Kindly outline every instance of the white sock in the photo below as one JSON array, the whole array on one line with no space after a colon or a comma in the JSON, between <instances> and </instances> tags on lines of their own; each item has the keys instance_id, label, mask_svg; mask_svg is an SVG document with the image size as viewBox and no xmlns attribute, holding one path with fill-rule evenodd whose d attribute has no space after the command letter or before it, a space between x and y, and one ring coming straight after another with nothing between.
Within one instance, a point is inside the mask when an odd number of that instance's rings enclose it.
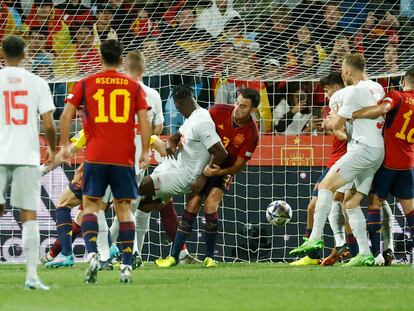
<instances>
[{"instance_id":1,"label":"white sock","mask_svg":"<svg viewBox=\"0 0 414 311\"><path fill-rule=\"evenodd\" d=\"M133 254L135 254L137 252L140 254L138 251L137 238L136 233L134 236L133 250ZM137 225L136 224L136 220L134 215L131 211L130 214L131 212L131 218L134 223L135 229Z\"/></svg>"},{"instance_id":2,"label":"white sock","mask_svg":"<svg viewBox=\"0 0 414 311\"><path fill-rule=\"evenodd\" d=\"M119 233L119 228L120 224L116 215L113 220L113 222L109 230L110 230L111 235L113 243L115 243L116 244L118 239Z\"/></svg>"},{"instance_id":3,"label":"white sock","mask_svg":"<svg viewBox=\"0 0 414 311\"><path fill-rule=\"evenodd\" d=\"M314 222L310 239L313 240L317 240L321 239L323 232L324 226L329 214L333 199L333 192L327 189L322 189L318 191L318 197L315 208L314 218Z\"/></svg>"},{"instance_id":4,"label":"white sock","mask_svg":"<svg viewBox=\"0 0 414 311\"><path fill-rule=\"evenodd\" d=\"M384 250L391 249L394 253L393 231L394 217L391 209L388 202L385 200L383 201L382 202L382 215L383 213L382 228L383 248Z\"/></svg>"},{"instance_id":5,"label":"white sock","mask_svg":"<svg viewBox=\"0 0 414 311\"><path fill-rule=\"evenodd\" d=\"M136 234L137 246L139 254L142 254L142 250L145 239L145 236L149 229L150 215L152 214L144 212L140 210L136 210L135 214L136 224Z\"/></svg>"},{"instance_id":6,"label":"white sock","mask_svg":"<svg viewBox=\"0 0 414 311\"><path fill-rule=\"evenodd\" d=\"M100 260L105 261L109 260L110 256L109 246L108 241L108 227L104 212L103 210L99 210L97 217L98 221L98 227L97 246L98 252L100 256Z\"/></svg>"},{"instance_id":7,"label":"white sock","mask_svg":"<svg viewBox=\"0 0 414 311\"><path fill-rule=\"evenodd\" d=\"M37 220L30 220L22 223L22 238L23 250L25 254L26 258L26 264L27 270L26 277L29 279L38 279L37 270L37 262L39 258L40 236L38 224Z\"/></svg>"},{"instance_id":8,"label":"white sock","mask_svg":"<svg viewBox=\"0 0 414 311\"><path fill-rule=\"evenodd\" d=\"M368 241L366 225L366 220L364 215L360 206L346 210L347 214L349 218L349 223L352 229L354 235L357 241L359 248L359 253L363 255L367 255L371 254Z\"/></svg>"},{"instance_id":9,"label":"white sock","mask_svg":"<svg viewBox=\"0 0 414 311\"><path fill-rule=\"evenodd\" d=\"M339 247L344 245L346 241L345 238L345 233L344 228L345 222L345 218L342 211L342 206L341 202L337 201L332 202L331 210L329 216L329 222L334 235L335 243L335 247Z\"/></svg>"}]
</instances>

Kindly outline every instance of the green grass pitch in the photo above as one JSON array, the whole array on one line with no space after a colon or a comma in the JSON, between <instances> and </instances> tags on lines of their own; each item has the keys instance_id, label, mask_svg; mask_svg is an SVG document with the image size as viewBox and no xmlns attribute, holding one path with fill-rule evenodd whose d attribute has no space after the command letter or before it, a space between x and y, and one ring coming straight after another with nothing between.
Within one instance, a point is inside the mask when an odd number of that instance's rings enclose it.
<instances>
[{"instance_id":1,"label":"green grass pitch","mask_svg":"<svg viewBox=\"0 0 414 311\"><path fill-rule=\"evenodd\" d=\"M216 269L205 269L202 265L180 266L169 269L158 269L151 263L146 263L144 268L133 271L133 283L129 285L119 284L119 271L100 271L98 284L83 284L85 264L78 264L71 268L52 270L40 268L39 272L45 283L51 286L50 292L23 290L24 276L24 267L20 265L0 265L0 310L57 311L79 311L88 310L99 311L114 310L118 311L147 310L174 311L197 310L259 310L304 310L376 310L413 310L412 297L414 290L414 269L407 265L397 265L389 267L345 268L339 266L323 268L319 267L306 267L292 268L285 264L259 263L261 264L234 263L220 264Z\"/></svg>"}]
</instances>

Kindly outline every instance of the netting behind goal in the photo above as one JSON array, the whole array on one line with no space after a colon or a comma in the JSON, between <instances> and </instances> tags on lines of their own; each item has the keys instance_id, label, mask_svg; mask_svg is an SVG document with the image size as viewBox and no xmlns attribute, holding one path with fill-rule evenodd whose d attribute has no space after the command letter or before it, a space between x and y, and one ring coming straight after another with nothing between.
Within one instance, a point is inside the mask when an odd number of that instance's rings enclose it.
<instances>
[{"instance_id":1,"label":"netting behind goal","mask_svg":"<svg viewBox=\"0 0 414 311\"><path fill-rule=\"evenodd\" d=\"M108 38L117 38L124 43L126 51L140 49L147 59L147 72L144 82L161 93L165 117L164 134L175 133L183 120L175 109L170 93L173 85L186 84L192 87L200 105L206 108L215 103L233 104L240 88L251 87L260 91L262 100L257 118L261 133L260 145L248 166L236 176L230 192L225 196L220 209L221 224L216 257L224 261L245 260L251 261L264 260L282 261L290 259L287 252L300 243L306 227L306 209L313 187L329 157L332 136L319 130L317 121L326 113L324 93L317 82L321 76L331 71L340 69L342 58L348 52L357 51L365 54L369 76L377 78L386 89L399 88L401 75L414 61L414 53L412 16L414 8L411 1L369 1L355 0L333 1L260 0L248 1L119 1L81 1L82 5L69 5L69 1L30 1L6 1L2 1L0 19L0 41L9 34L23 35L28 45L28 57L23 66L49 80L57 109L55 116L57 120L63 108L65 96L71 91L74 82L100 69L98 53L100 42ZM72 176L79 158L72 167L59 168L42 178L42 201L39 214L42 244L41 253L45 252L56 237L55 218L55 206L58 198ZM22 259L18 211L8 205L6 213L0 220L1 261L16 262ZM158 213L153 212L143 254L145 259L151 260L169 254L170 244L161 226ZM293 218L285 227L274 227L267 223L264 212L269 203L277 199L286 200L293 208ZM397 257L403 258L407 249L405 220L399 206L390 201L396 216L394 225ZM198 218L192 237L188 243L189 251L201 257L204 253L203 226L204 219L202 214ZM308 107L299 120L287 120L282 108L291 105L294 95L306 101ZM84 252L83 240L77 238L74 252L82 259ZM333 244L331 232L327 225L325 232L326 252ZM178 215L182 214L184 198L179 196L175 199ZM107 214L109 225L112 221L112 209ZM73 133L82 126L78 121Z\"/></svg>"}]
</instances>

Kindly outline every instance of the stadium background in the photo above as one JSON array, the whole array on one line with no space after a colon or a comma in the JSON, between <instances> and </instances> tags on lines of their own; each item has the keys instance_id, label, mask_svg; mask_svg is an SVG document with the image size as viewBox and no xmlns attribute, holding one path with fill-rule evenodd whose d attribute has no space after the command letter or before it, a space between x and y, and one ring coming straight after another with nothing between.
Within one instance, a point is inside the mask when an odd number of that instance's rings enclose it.
<instances>
[{"instance_id":1,"label":"stadium background","mask_svg":"<svg viewBox=\"0 0 414 311\"><path fill-rule=\"evenodd\" d=\"M276 130L275 111L283 99L288 103L295 92L306 94L310 110L309 119L319 119L326 113L323 92L317 82L322 74L338 68L341 52L356 51L364 52L368 63L368 73L388 89L398 88L403 70L413 63L413 37L412 18L413 1L367 1L351 0L334 2L340 13L337 26L319 27L325 23L325 1L257 1L230 1L238 17L216 36L207 35L192 27L181 31L175 16L183 4L191 7L197 21L210 6L210 1L169 1L163 15L158 1L119 1L83 2L91 12L85 15L79 8L71 11L58 0L46 28L36 20L36 10L51 1L37 1L34 7L31 1L1 1L0 38L10 33L25 35L31 49L27 66L48 80L58 109L55 116L57 120L63 108L63 100L75 81L99 69L96 57L96 36L83 39L90 46L86 51L76 39L84 24L91 29L96 22L96 16L110 10L113 14L112 27L129 50L141 48L147 59L147 75L143 82L161 92L166 119L165 134L174 132L182 121L175 110L170 97L170 87L183 82L193 87L200 105L206 108L216 102L233 103L237 89L248 86L256 88L261 92L260 125L262 136L255 158L236 178L231 192L225 197L220 215L222 222L217 258L224 261L245 260L287 260L290 248L299 244L305 230L307 204L313 187L329 154L331 137L316 127L292 133ZM43 253L55 237L54 205L82 157L74 159L74 166L57 170L43 177L42 202L39 215ZM22 260L20 244L20 225L16 220L17 212L9 206L6 214L0 221L1 261L18 262ZM161 229L158 213L152 213L150 233L144 248L144 258L151 260L169 253L169 244ZM274 199L285 199L293 208L293 220L285 227L272 227L265 219L265 208ZM405 222L398 205L392 204L396 214L395 231L397 258L404 259L407 246L405 235ZM198 255L203 255L203 217L200 215L189 249ZM83 258L83 243L79 238L76 242L75 252L79 259ZM326 247L332 247L332 238L327 225ZM176 198L178 214L183 210L183 198ZM72 131L80 129L80 118ZM108 222L111 223L111 212L107 212ZM371 11L376 21L368 19ZM38 44L42 37L46 45ZM54 35L61 34L59 42ZM111 2L115 7L105 6ZM395 16L397 24L389 15ZM306 35L306 26L311 36Z\"/></svg>"}]
</instances>

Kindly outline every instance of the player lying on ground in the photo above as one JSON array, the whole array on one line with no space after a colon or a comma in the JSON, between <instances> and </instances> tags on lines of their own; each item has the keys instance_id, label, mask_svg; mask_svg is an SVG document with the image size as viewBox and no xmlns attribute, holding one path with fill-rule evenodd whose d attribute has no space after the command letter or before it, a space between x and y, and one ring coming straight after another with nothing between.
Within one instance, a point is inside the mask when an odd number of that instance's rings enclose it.
<instances>
[{"instance_id":1,"label":"player lying on ground","mask_svg":"<svg viewBox=\"0 0 414 311\"><path fill-rule=\"evenodd\" d=\"M411 235L412 240L414 236L414 208L413 204L414 192L414 118L412 117L414 110L414 67L410 67L406 72L403 81L403 91L390 91L378 106L365 108L352 114L354 119L369 118L374 119L386 113L386 116L383 133L385 144L385 158L383 164L376 174L373 183L373 194L374 198L371 207L377 211L375 214L376 219L368 218L375 226L372 231L376 232L380 231L381 227L377 225L380 219L380 210L381 202L385 202L389 194L395 197L400 203L403 209ZM385 265L391 264L394 258L393 253L392 234L384 236L384 253ZM380 239L378 234L378 238L375 240L376 248L379 252L379 245ZM388 226L392 227L393 217L388 217ZM375 242L371 240L372 244Z\"/></svg>"},{"instance_id":2,"label":"player lying on ground","mask_svg":"<svg viewBox=\"0 0 414 311\"><path fill-rule=\"evenodd\" d=\"M316 265L320 264L325 265L334 265L339 259L349 257L349 255L355 256L358 252L358 247L342 208L342 203L344 199L344 193L346 189L343 187L335 191L330 213L328 218L333 234L334 232L335 245L330 255L321 261L321 250L319 249L308 253L302 258L289 264L295 266ZM334 135L330 159L325 170L322 173L314 187L311 200L308 205L307 210L307 216L306 239L310 237L312 231L315 206L317 201L318 193L318 185L324 178L332 165L346 153L347 147L347 134L345 128L333 131ZM343 103L343 99L349 86L345 88L343 80L340 72L333 72L319 80L324 90L326 95L329 99L329 109L337 112L341 107Z\"/></svg>"},{"instance_id":3,"label":"player lying on ground","mask_svg":"<svg viewBox=\"0 0 414 311\"><path fill-rule=\"evenodd\" d=\"M88 253L89 266L86 273L85 282L90 283L96 283L99 264L97 256L97 247L98 221L96 215L101 205L102 198L109 184L113 194L116 214L120 222L120 231L119 238L122 249L123 257L120 281L127 283L132 282L132 252L135 235L135 227L130 210L132 200L136 199L138 195L134 166L135 162L135 118L137 114L141 130L142 144L142 153L140 159L140 168L145 168L149 162L149 143L151 132L151 126L148 119L146 96L142 88L136 81L117 71L122 62L123 45L115 40L106 40L100 47L101 55L102 71L82 80L75 85L73 92L68 98L67 104L61 118L61 131L62 149L64 149L63 160L68 159L70 155L69 136L69 131L73 116L82 104L84 114L83 125L87 141L85 154L83 204L84 208L84 215L82 221L82 231Z\"/></svg>"},{"instance_id":4,"label":"player lying on ground","mask_svg":"<svg viewBox=\"0 0 414 311\"><path fill-rule=\"evenodd\" d=\"M253 154L259 139L259 132L255 122L250 115L256 112L257 108L260 103L260 94L255 89L242 89L234 106L217 104L213 105L209 112L215 124L216 130L225 147L228 154L221 166L216 165L212 167L208 165L205 169L202 176L207 180L201 192L192 192L189 196L185 209L178 226L178 230L172 248L171 255L164 259L161 258L156 260L157 267L170 267L176 265L179 261L179 254L181 249L187 238L191 235L192 227L204 198L205 232L205 236L206 252L204 262L205 267L215 267L217 264L214 258L214 254L219 221L218 208L224 196L224 193L228 191L233 176L242 170Z\"/></svg>"},{"instance_id":5,"label":"player lying on ground","mask_svg":"<svg viewBox=\"0 0 414 311\"><path fill-rule=\"evenodd\" d=\"M384 159L384 143L381 133L382 117L374 120L358 119L353 122L352 138L348 145L347 153L332 166L327 175L319 185L319 192L315 210L313 230L310 238L290 253L295 255L323 248L322 236L324 225L329 214L332 203L334 191L349 183L354 183L357 191L353 193L349 190L345 193L344 207L349 218L350 225L358 243L359 254L351 259L345 266L369 266L374 265L374 258L371 253L368 242L365 218L360 206L363 196L368 194L375 174ZM365 107L374 106L385 96L381 85L368 79L365 70L365 60L362 54L353 53L345 56L342 66L342 74L345 84L353 86L345 96L343 105L336 115L325 124L325 128L335 130L343 128L348 120L352 120L352 113Z\"/></svg>"},{"instance_id":6,"label":"player lying on ground","mask_svg":"<svg viewBox=\"0 0 414 311\"><path fill-rule=\"evenodd\" d=\"M2 41L1 52L6 66L0 70L0 87L2 96L0 98L0 216L4 213L6 204L5 193L11 181L11 191L10 204L20 210L20 220L22 224L22 241L23 249L26 259L26 288L35 289L49 290L49 287L43 284L37 274L37 263L39 256L40 237L37 219L37 210L40 204L41 187L40 182L41 175L40 170L39 132L38 123L40 114L49 146L47 163L52 163L55 157L56 145L56 133L53 119L54 103L47 81L19 67L25 56L25 44L21 37L9 36Z\"/></svg>"}]
</instances>

